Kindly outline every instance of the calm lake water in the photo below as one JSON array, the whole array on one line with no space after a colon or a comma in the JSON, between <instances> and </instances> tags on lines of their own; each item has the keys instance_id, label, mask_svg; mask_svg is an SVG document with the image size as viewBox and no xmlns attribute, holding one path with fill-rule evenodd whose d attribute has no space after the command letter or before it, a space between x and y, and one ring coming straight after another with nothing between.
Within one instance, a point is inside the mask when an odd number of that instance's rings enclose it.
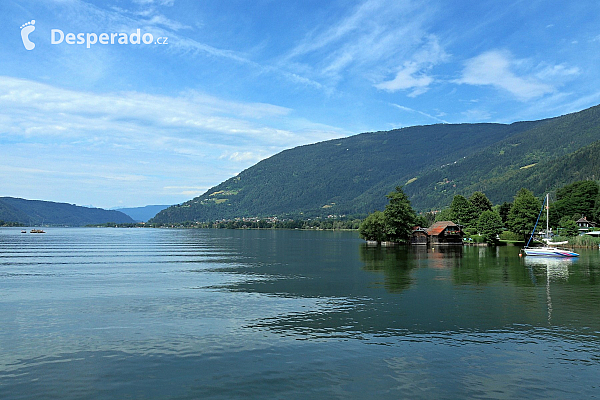
<instances>
[{"instance_id":1,"label":"calm lake water","mask_svg":"<svg viewBox=\"0 0 600 400\"><path fill-rule=\"evenodd\" d=\"M254 398L285 399L325 398L430 399L484 398L575 399L600 397L600 251L583 249L578 260L519 258L517 247L443 249L369 248L352 232L48 228L46 234L20 234L20 229L0 228L0 399L206 399Z\"/></svg>"}]
</instances>

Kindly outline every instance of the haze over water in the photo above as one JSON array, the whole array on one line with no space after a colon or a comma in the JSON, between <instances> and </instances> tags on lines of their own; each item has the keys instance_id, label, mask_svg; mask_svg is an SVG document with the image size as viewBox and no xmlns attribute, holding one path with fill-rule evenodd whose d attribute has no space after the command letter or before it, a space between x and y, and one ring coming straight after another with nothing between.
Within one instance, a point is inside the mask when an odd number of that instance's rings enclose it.
<instances>
[{"instance_id":1,"label":"haze over water","mask_svg":"<svg viewBox=\"0 0 600 400\"><path fill-rule=\"evenodd\" d=\"M0 399L142 398L147 399L247 398L590 398L598 395L600 387L600 251L583 249L578 260L520 258L516 247L444 249L370 248L352 232L49 228L45 235L21 234L19 229L1 228L0 241Z\"/></svg>"}]
</instances>

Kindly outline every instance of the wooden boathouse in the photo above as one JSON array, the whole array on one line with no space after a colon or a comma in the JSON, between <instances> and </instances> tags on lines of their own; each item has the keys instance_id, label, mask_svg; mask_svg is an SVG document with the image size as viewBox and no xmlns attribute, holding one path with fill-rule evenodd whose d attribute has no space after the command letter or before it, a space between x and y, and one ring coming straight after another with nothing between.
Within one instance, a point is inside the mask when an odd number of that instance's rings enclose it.
<instances>
[{"instance_id":1,"label":"wooden boathouse","mask_svg":"<svg viewBox=\"0 0 600 400\"><path fill-rule=\"evenodd\" d=\"M419 227L415 227L413 230L411 240L411 244L418 245L462 245L464 235L460 227L451 221L441 221L435 223L426 229Z\"/></svg>"}]
</instances>

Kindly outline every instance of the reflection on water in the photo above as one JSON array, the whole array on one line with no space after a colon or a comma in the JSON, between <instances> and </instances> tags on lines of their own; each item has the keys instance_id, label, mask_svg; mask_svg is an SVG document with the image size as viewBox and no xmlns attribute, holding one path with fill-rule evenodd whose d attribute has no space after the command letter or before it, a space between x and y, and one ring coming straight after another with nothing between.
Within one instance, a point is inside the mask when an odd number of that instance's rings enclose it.
<instances>
[{"instance_id":1,"label":"reflection on water","mask_svg":"<svg viewBox=\"0 0 600 400\"><path fill-rule=\"evenodd\" d=\"M583 398L597 395L597 377L600 372L600 252L583 251L578 260L519 257L517 247L369 247L352 232L99 229L49 229L47 235L20 235L19 230L1 229L0 242L0 398L307 398Z\"/></svg>"},{"instance_id":2,"label":"reflection on water","mask_svg":"<svg viewBox=\"0 0 600 400\"><path fill-rule=\"evenodd\" d=\"M415 259L405 248L391 247L378 247L363 245L359 247L360 251L359 256L364 265L363 270L382 273L385 275L385 287L388 291L398 293L410 286L412 282L410 271L419 266L419 258Z\"/></svg>"},{"instance_id":3,"label":"reflection on water","mask_svg":"<svg viewBox=\"0 0 600 400\"><path fill-rule=\"evenodd\" d=\"M524 257L524 264L531 270L545 271L548 280L567 280L569 277L569 268L573 266L578 260L578 258L554 257L533 257ZM532 278L535 282L535 278L532 274Z\"/></svg>"},{"instance_id":4,"label":"reflection on water","mask_svg":"<svg viewBox=\"0 0 600 400\"><path fill-rule=\"evenodd\" d=\"M569 268L579 260L576 258L552 257L540 257L525 257L525 264L530 270L534 283L536 279L533 270L541 271L545 270L546 276L546 293L548 313L548 323L552 325L552 314L553 310L550 281L566 281L569 277Z\"/></svg>"},{"instance_id":5,"label":"reflection on water","mask_svg":"<svg viewBox=\"0 0 600 400\"><path fill-rule=\"evenodd\" d=\"M391 291L400 291L408 287L411 282L410 271L421 266L426 266L434 268L444 268L460 266L462 259L463 246L440 246L434 249L427 246L410 246L381 247L362 245L360 248L360 258L364 265L364 269L370 271L383 272L386 276L387 289Z\"/></svg>"}]
</instances>

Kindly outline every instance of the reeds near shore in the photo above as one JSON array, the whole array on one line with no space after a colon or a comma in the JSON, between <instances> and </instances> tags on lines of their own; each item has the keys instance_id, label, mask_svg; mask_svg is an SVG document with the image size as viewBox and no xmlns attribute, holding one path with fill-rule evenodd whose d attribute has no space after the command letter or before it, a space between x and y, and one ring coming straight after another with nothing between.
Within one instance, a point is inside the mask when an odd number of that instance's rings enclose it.
<instances>
[{"instance_id":1,"label":"reeds near shore","mask_svg":"<svg viewBox=\"0 0 600 400\"><path fill-rule=\"evenodd\" d=\"M568 240L568 246L582 248L597 248L600 244L600 238L587 235L581 235L583 236L567 237L562 237L558 236L553 238L552 242L557 242L561 241Z\"/></svg>"}]
</instances>

